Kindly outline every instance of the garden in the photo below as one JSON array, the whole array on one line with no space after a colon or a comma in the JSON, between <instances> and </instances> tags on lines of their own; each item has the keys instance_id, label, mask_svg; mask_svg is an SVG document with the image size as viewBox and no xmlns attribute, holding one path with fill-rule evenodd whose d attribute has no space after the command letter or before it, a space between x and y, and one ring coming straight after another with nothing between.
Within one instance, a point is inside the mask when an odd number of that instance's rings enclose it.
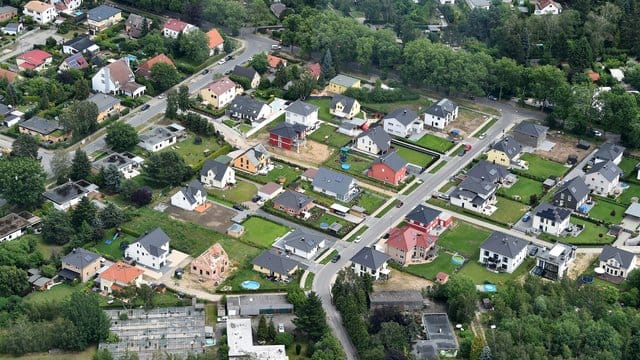
<instances>
[{"instance_id":1,"label":"garden","mask_svg":"<svg viewBox=\"0 0 640 360\"><path fill-rule=\"evenodd\" d=\"M271 160L274 167L268 174L264 175L254 175L246 173L242 171L237 171L236 174L241 177L245 177L246 178L262 184L265 184L269 182L273 182L280 183L280 178L285 180L283 185L286 186L297 179L302 173L306 169L301 169L276 160Z\"/></svg>"},{"instance_id":2,"label":"garden","mask_svg":"<svg viewBox=\"0 0 640 360\"><path fill-rule=\"evenodd\" d=\"M330 110L332 99L328 98L309 98L304 101L319 107L318 117L321 120L334 122L334 116L330 114Z\"/></svg>"},{"instance_id":3,"label":"garden","mask_svg":"<svg viewBox=\"0 0 640 360\"><path fill-rule=\"evenodd\" d=\"M497 209L489 218L493 220L506 225L511 224L515 224L520 218L528 209L528 207L519 202L502 197L498 196L496 205Z\"/></svg>"},{"instance_id":4,"label":"garden","mask_svg":"<svg viewBox=\"0 0 640 360\"><path fill-rule=\"evenodd\" d=\"M441 137L430 134L426 134L417 141L412 142L417 145L440 153L444 153L453 147L455 143L451 141Z\"/></svg>"},{"instance_id":5,"label":"garden","mask_svg":"<svg viewBox=\"0 0 640 360\"><path fill-rule=\"evenodd\" d=\"M369 168L374 160L373 159L355 152L351 152L347 155L346 159L346 163L350 166L348 169L343 169L339 151L333 151L333 154L325 161L323 165L358 177L366 177L366 173Z\"/></svg>"},{"instance_id":6,"label":"garden","mask_svg":"<svg viewBox=\"0 0 640 360\"><path fill-rule=\"evenodd\" d=\"M397 154L408 162L415 165L423 168L427 167L435 161L434 157L428 154L424 153L394 144Z\"/></svg>"},{"instance_id":7,"label":"garden","mask_svg":"<svg viewBox=\"0 0 640 360\"><path fill-rule=\"evenodd\" d=\"M433 281L439 272L444 272L450 275L452 275L459 266L452 263L451 258L452 255L442 251L434 260L429 263L414 265L410 265L406 267L400 268L401 271L405 271L411 274Z\"/></svg>"},{"instance_id":8,"label":"garden","mask_svg":"<svg viewBox=\"0 0 640 360\"><path fill-rule=\"evenodd\" d=\"M564 164L549 160L543 158L534 154L529 153L525 153L520 156L520 160L528 161L528 168L527 173L538 178L546 179L550 176L562 177L566 173L568 169Z\"/></svg>"},{"instance_id":9,"label":"garden","mask_svg":"<svg viewBox=\"0 0 640 360\"><path fill-rule=\"evenodd\" d=\"M544 189L542 183L538 181L522 176L519 176L517 182L508 188L500 187L497 192L500 195L510 199L514 199L514 196L519 197L521 202L529 204L531 196L534 195L539 199L543 195Z\"/></svg>"},{"instance_id":10,"label":"garden","mask_svg":"<svg viewBox=\"0 0 640 360\"><path fill-rule=\"evenodd\" d=\"M464 222L460 220L456 220L455 226L447 230L439 236L437 244L441 247L453 253L459 253L468 259L472 258L474 259L478 257L480 244L489 237L491 232L489 230Z\"/></svg>"},{"instance_id":11,"label":"garden","mask_svg":"<svg viewBox=\"0 0 640 360\"><path fill-rule=\"evenodd\" d=\"M240 204L251 200L256 194L258 189L253 183L241 180L237 180L236 184L233 187L224 189L207 189L207 191L212 197L223 199L224 201L228 201L234 204Z\"/></svg>"},{"instance_id":12,"label":"garden","mask_svg":"<svg viewBox=\"0 0 640 360\"><path fill-rule=\"evenodd\" d=\"M286 234L290 229L285 226L276 223L259 217L251 216L241 224L245 228L245 232L242 237L245 240L256 246L266 249L269 249L272 245L276 238L278 238Z\"/></svg>"},{"instance_id":13,"label":"garden","mask_svg":"<svg viewBox=\"0 0 640 360\"><path fill-rule=\"evenodd\" d=\"M610 200L603 198L594 196L594 198L596 205L590 209L589 213L589 217L599 220L603 221L610 224L619 224L623 219L626 208L623 206L615 203ZM640 196L640 193L636 193L636 196Z\"/></svg>"},{"instance_id":14,"label":"garden","mask_svg":"<svg viewBox=\"0 0 640 360\"><path fill-rule=\"evenodd\" d=\"M338 149L350 143L352 139L348 136L344 134L336 132L337 128L333 126L326 124L322 124L319 128L312 132L307 138L318 142Z\"/></svg>"},{"instance_id":15,"label":"garden","mask_svg":"<svg viewBox=\"0 0 640 360\"><path fill-rule=\"evenodd\" d=\"M124 250L119 247L123 243L130 244L136 241L136 238L130 235L123 233L120 234L117 239L113 239L116 230L110 230L105 233L104 240L99 240L93 250L97 253L109 259L114 260L119 260L123 258L124 254Z\"/></svg>"},{"instance_id":16,"label":"garden","mask_svg":"<svg viewBox=\"0 0 640 360\"><path fill-rule=\"evenodd\" d=\"M571 218L571 224L576 225L582 225L584 228L582 232L576 237L571 236L563 237L559 237L544 233L540 234L540 238L550 241L560 241L571 244L578 245L598 245L611 244L615 239L614 237L607 235L609 229L605 226L596 224L586 220L580 219L575 216Z\"/></svg>"}]
</instances>

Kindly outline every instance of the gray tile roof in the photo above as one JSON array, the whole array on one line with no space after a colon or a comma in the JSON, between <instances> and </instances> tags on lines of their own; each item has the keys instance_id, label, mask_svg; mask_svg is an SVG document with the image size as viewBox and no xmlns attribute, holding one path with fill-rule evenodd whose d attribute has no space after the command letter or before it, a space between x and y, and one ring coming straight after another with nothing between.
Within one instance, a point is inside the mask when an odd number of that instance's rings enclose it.
<instances>
[{"instance_id":1,"label":"gray tile roof","mask_svg":"<svg viewBox=\"0 0 640 360\"><path fill-rule=\"evenodd\" d=\"M403 168L407 166L408 162L394 151L381 155L374 161L374 165L376 163L383 163L387 165L395 172L397 172Z\"/></svg>"},{"instance_id":2,"label":"gray tile roof","mask_svg":"<svg viewBox=\"0 0 640 360\"><path fill-rule=\"evenodd\" d=\"M635 254L610 245L605 245L599 257L599 260L605 262L612 258L616 260L623 268L627 268L635 262Z\"/></svg>"},{"instance_id":3,"label":"gray tile roof","mask_svg":"<svg viewBox=\"0 0 640 360\"><path fill-rule=\"evenodd\" d=\"M524 240L498 231L494 231L481 245L480 248L490 251L509 258L515 258L522 250L528 246L528 242Z\"/></svg>"},{"instance_id":4,"label":"gray tile roof","mask_svg":"<svg viewBox=\"0 0 640 360\"><path fill-rule=\"evenodd\" d=\"M254 77L258 74L256 70L255 70L251 67L243 67L237 64L234 68L232 73L241 76L248 78L250 81L254 79Z\"/></svg>"},{"instance_id":5,"label":"gray tile roof","mask_svg":"<svg viewBox=\"0 0 640 360\"><path fill-rule=\"evenodd\" d=\"M99 22L103 21L121 12L121 10L110 6L105 5L101 5L97 7L89 10L87 14L87 19L94 21Z\"/></svg>"},{"instance_id":6,"label":"gray tile roof","mask_svg":"<svg viewBox=\"0 0 640 360\"><path fill-rule=\"evenodd\" d=\"M5 115L10 114L13 110L12 108L4 104L0 103L0 113L1 115Z\"/></svg>"},{"instance_id":7,"label":"gray tile roof","mask_svg":"<svg viewBox=\"0 0 640 360\"><path fill-rule=\"evenodd\" d=\"M569 180L556 191L556 194L563 192L567 192L573 197L578 200L582 199L589 194L590 191L588 187L585 183L583 177L577 176Z\"/></svg>"},{"instance_id":8,"label":"gray tile roof","mask_svg":"<svg viewBox=\"0 0 640 360\"><path fill-rule=\"evenodd\" d=\"M9 13L15 11L17 11L17 8L10 6L4 6L0 7L0 14Z\"/></svg>"},{"instance_id":9,"label":"gray tile roof","mask_svg":"<svg viewBox=\"0 0 640 360\"><path fill-rule=\"evenodd\" d=\"M68 182L43 193L43 196L48 199L58 204L62 204L79 197L88 192L86 189L76 183L72 182Z\"/></svg>"},{"instance_id":10,"label":"gray tile roof","mask_svg":"<svg viewBox=\"0 0 640 360\"><path fill-rule=\"evenodd\" d=\"M594 155L594 159L605 160L614 160L624 152L625 148L621 146L610 143L603 143Z\"/></svg>"},{"instance_id":11,"label":"gray tile roof","mask_svg":"<svg viewBox=\"0 0 640 360\"><path fill-rule=\"evenodd\" d=\"M315 105L304 102L300 100L296 100L296 101L289 105L286 109L287 112L290 112L304 116L307 116L313 113L318 111L319 107Z\"/></svg>"},{"instance_id":12,"label":"gray tile roof","mask_svg":"<svg viewBox=\"0 0 640 360\"><path fill-rule=\"evenodd\" d=\"M434 220L440 215L441 211L422 205L418 205L405 216L405 219L410 220L427 225L431 223Z\"/></svg>"},{"instance_id":13,"label":"gray tile roof","mask_svg":"<svg viewBox=\"0 0 640 360\"><path fill-rule=\"evenodd\" d=\"M640 203L632 203L625 211L625 215L628 215L640 218Z\"/></svg>"},{"instance_id":14,"label":"gray tile roof","mask_svg":"<svg viewBox=\"0 0 640 360\"><path fill-rule=\"evenodd\" d=\"M370 247L364 247L349 260L354 263L359 264L367 268L372 269L377 269L383 266L391 257L385 253L379 251Z\"/></svg>"},{"instance_id":15,"label":"gray tile roof","mask_svg":"<svg viewBox=\"0 0 640 360\"><path fill-rule=\"evenodd\" d=\"M251 118L256 118L262 108L267 104L265 103L247 96L236 96L232 102L229 106L229 110L234 112L239 113L246 117Z\"/></svg>"},{"instance_id":16,"label":"gray tile roof","mask_svg":"<svg viewBox=\"0 0 640 360\"><path fill-rule=\"evenodd\" d=\"M324 167L320 167L315 177L314 177L312 185L321 189L324 189L330 192L342 195L348 193L352 187L352 185L355 181L353 177L328 169Z\"/></svg>"},{"instance_id":17,"label":"gray tile roof","mask_svg":"<svg viewBox=\"0 0 640 360\"><path fill-rule=\"evenodd\" d=\"M113 153L92 163L92 167L98 170L104 167L107 167L111 165L115 165L117 169L121 169L126 167L135 162L133 158L125 156L119 153Z\"/></svg>"},{"instance_id":18,"label":"gray tile roof","mask_svg":"<svg viewBox=\"0 0 640 360\"><path fill-rule=\"evenodd\" d=\"M526 135L535 137L537 138L545 135L548 129L548 127L529 122L520 122L513 131L519 132Z\"/></svg>"},{"instance_id":19,"label":"gray tile roof","mask_svg":"<svg viewBox=\"0 0 640 360\"><path fill-rule=\"evenodd\" d=\"M162 229L158 227L152 231L140 237L137 241L143 247L153 256L161 256L164 252L161 247L169 243L170 239L166 233Z\"/></svg>"},{"instance_id":20,"label":"gray tile roof","mask_svg":"<svg viewBox=\"0 0 640 360\"><path fill-rule=\"evenodd\" d=\"M522 150L522 145L516 140L511 136L506 136L506 137L493 145L492 149L503 152L511 159L518 155Z\"/></svg>"},{"instance_id":21,"label":"gray tile roof","mask_svg":"<svg viewBox=\"0 0 640 360\"><path fill-rule=\"evenodd\" d=\"M406 126L410 125L413 122L419 118L416 112L410 109L406 108L399 108L392 111L386 115L384 119L395 119L402 124Z\"/></svg>"},{"instance_id":22,"label":"gray tile roof","mask_svg":"<svg viewBox=\"0 0 640 360\"><path fill-rule=\"evenodd\" d=\"M109 110L114 106L120 103L120 100L112 96L107 94L98 93L89 97L87 100L88 101L92 102L97 105L99 112L103 112Z\"/></svg>"},{"instance_id":23,"label":"gray tile roof","mask_svg":"<svg viewBox=\"0 0 640 360\"><path fill-rule=\"evenodd\" d=\"M366 131L360 134L357 138L358 139L365 137L370 138L373 143L383 152L387 152L390 148L391 136L384 130L382 126L373 126Z\"/></svg>"},{"instance_id":24,"label":"gray tile roof","mask_svg":"<svg viewBox=\"0 0 640 360\"><path fill-rule=\"evenodd\" d=\"M72 47L74 49L79 52L82 52L86 50L90 47L94 45L95 45L95 43L91 41L88 35L80 35L70 40L65 43L64 42L64 46Z\"/></svg>"},{"instance_id":25,"label":"gray tile roof","mask_svg":"<svg viewBox=\"0 0 640 360\"><path fill-rule=\"evenodd\" d=\"M569 209L555 206L546 202L539 205L536 211L535 215L542 218L557 222L561 222L570 217L572 211Z\"/></svg>"},{"instance_id":26,"label":"gray tile roof","mask_svg":"<svg viewBox=\"0 0 640 360\"><path fill-rule=\"evenodd\" d=\"M306 126L297 123L293 124L282 122L277 125L271 129L270 128L270 133L277 135L284 138L291 139L296 139L300 137L300 134L303 134L306 130Z\"/></svg>"},{"instance_id":27,"label":"gray tile roof","mask_svg":"<svg viewBox=\"0 0 640 360\"><path fill-rule=\"evenodd\" d=\"M206 196L206 191L201 183L197 180L193 180L180 190L184 196L190 204L194 204L197 202L195 197L198 191L202 193L205 198Z\"/></svg>"},{"instance_id":28,"label":"gray tile roof","mask_svg":"<svg viewBox=\"0 0 640 360\"><path fill-rule=\"evenodd\" d=\"M338 75L331 79L330 82L336 84L349 88L355 85L358 81L359 80L345 75L339 74Z\"/></svg>"},{"instance_id":29,"label":"gray tile roof","mask_svg":"<svg viewBox=\"0 0 640 360\"><path fill-rule=\"evenodd\" d=\"M280 16L287 8L288 7L284 4L280 3L273 3L275 4L271 4L270 9L275 16L280 17Z\"/></svg>"},{"instance_id":30,"label":"gray tile roof","mask_svg":"<svg viewBox=\"0 0 640 360\"><path fill-rule=\"evenodd\" d=\"M312 198L301 193L287 189L282 193L277 196L273 201L274 203L282 206L288 209L299 210L303 208L313 201Z\"/></svg>"},{"instance_id":31,"label":"gray tile roof","mask_svg":"<svg viewBox=\"0 0 640 360\"><path fill-rule=\"evenodd\" d=\"M468 177L460 183L452 193L452 196L461 192L464 194L464 192L472 193L480 196L484 198L490 195L496 190L497 186L496 184L492 182L487 180L483 180L479 178L472 177Z\"/></svg>"},{"instance_id":32,"label":"gray tile roof","mask_svg":"<svg viewBox=\"0 0 640 360\"><path fill-rule=\"evenodd\" d=\"M489 181L494 183L501 182L505 177L509 175L509 172L506 167L496 164L494 164L485 160L481 160L467 172L467 176L483 180Z\"/></svg>"},{"instance_id":33,"label":"gray tile roof","mask_svg":"<svg viewBox=\"0 0 640 360\"><path fill-rule=\"evenodd\" d=\"M93 262L102 256L90 251L83 248L76 248L62 259L62 264L68 264L77 268L82 269Z\"/></svg>"},{"instance_id":34,"label":"gray tile roof","mask_svg":"<svg viewBox=\"0 0 640 360\"><path fill-rule=\"evenodd\" d=\"M586 174L591 174L598 173L602 175L606 179L610 182L619 177L622 171L616 164L609 160L610 161L605 161L594 164L591 169L586 172Z\"/></svg>"},{"instance_id":35,"label":"gray tile roof","mask_svg":"<svg viewBox=\"0 0 640 360\"><path fill-rule=\"evenodd\" d=\"M287 274L298 266L300 264L296 261L286 257L278 254L269 250L266 250L257 257L253 259L252 264L268 269L272 272L279 274Z\"/></svg>"},{"instance_id":36,"label":"gray tile roof","mask_svg":"<svg viewBox=\"0 0 640 360\"><path fill-rule=\"evenodd\" d=\"M338 94L333 96L331 103L331 110L335 110L337 105L340 103L343 107L345 113L349 113L353 107L356 102L356 100L350 97Z\"/></svg>"},{"instance_id":37,"label":"gray tile roof","mask_svg":"<svg viewBox=\"0 0 640 360\"><path fill-rule=\"evenodd\" d=\"M443 98L438 102L430 106L425 112L428 114L443 118L450 114L454 112L457 106L454 102L446 98Z\"/></svg>"},{"instance_id":38,"label":"gray tile roof","mask_svg":"<svg viewBox=\"0 0 640 360\"><path fill-rule=\"evenodd\" d=\"M204 163L200 173L201 176L208 176L209 171L213 172L215 180L220 181L223 179L224 175L229 167L228 164L211 159L207 159Z\"/></svg>"},{"instance_id":39,"label":"gray tile roof","mask_svg":"<svg viewBox=\"0 0 640 360\"><path fill-rule=\"evenodd\" d=\"M299 250L306 252L310 252L317 247L325 240L325 237L304 231L304 230L297 229L290 232L282 239L285 246L292 247Z\"/></svg>"},{"instance_id":40,"label":"gray tile roof","mask_svg":"<svg viewBox=\"0 0 640 360\"><path fill-rule=\"evenodd\" d=\"M42 118L38 116L35 116L27 120L26 120L19 124L20 127L23 127L29 130L37 132L44 135L47 135L57 130L61 129L61 127L58 123Z\"/></svg>"},{"instance_id":41,"label":"gray tile roof","mask_svg":"<svg viewBox=\"0 0 640 360\"><path fill-rule=\"evenodd\" d=\"M259 158L264 154L266 158L270 158L271 155L261 143L259 143L248 149L245 153L246 153L249 160L250 161L256 166L260 164Z\"/></svg>"}]
</instances>

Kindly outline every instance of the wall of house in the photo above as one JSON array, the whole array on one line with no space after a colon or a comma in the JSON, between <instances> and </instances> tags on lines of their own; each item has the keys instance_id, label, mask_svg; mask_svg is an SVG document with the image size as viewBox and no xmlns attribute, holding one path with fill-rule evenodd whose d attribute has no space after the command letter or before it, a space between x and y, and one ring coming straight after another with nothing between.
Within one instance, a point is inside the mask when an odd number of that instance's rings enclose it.
<instances>
[{"instance_id":1,"label":"wall of house","mask_svg":"<svg viewBox=\"0 0 640 360\"><path fill-rule=\"evenodd\" d=\"M125 257L129 257L133 259L138 263L147 267L156 269L160 269L166 262L166 257L168 250L160 256L158 257L153 256L147 252L145 248L138 242L130 245L125 251Z\"/></svg>"},{"instance_id":2,"label":"wall of house","mask_svg":"<svg viewBox=\"0 0 640 360\"><path fill-rule=\"evenodd\" d=\"M293 146L293 140L288 138L282 137L278 135L271 133L270 136L269 141L270 145L288 150L291 150Z\"/></svg>"},{"instance_id":3,"label":"wall of house","mask_svg":"<svg viewBox=\"0 0 640 360\"><path fill-rule=\"evenodd\" d=\"M63 269L68 269L79 274L80 274L80 281L85 282L91 279L96 275L97 271L101 268L100 259L98 258L91 263L87 265L81 269L77 267L67 263L62 262L61 267Z\"/></svg>"},{"instance_id":4,"label":"wall of house","mask_svg":"<svg viewBox=\"0 0 640 360\"><path fill-rule=\"evenodd\" d=\"M590 174L585 177L585 182L588 187L595 193L599 195L605 196L613 193L613 192L617 187L619 183L619 177L610 182L598 173Z\"/></svg>"},{"instance_id":5,"label":"wall of house","mask_svg":"<svg viewBox=\"0 0 640 360\"><path fill-rule=\"evenodd\" d=\"M380 149L371 139L369 136L364 136L359 138L358 138L356 142L356 147L360 150L373 154L379 154L381 150Z\"/></svg>"},{"instance_id":6,"label":"wall of house","mask_svg":"<svg viewBox=\"0 0 640 360\"><path fill-rule=\"evenodd\" d=\"M538 229L544 232L554 235L559 236L569 225L570 221L570 217L569 217L561 222L557 222L538 216L534 216L532 225L534 229Z\"/></svg>"},{"instance_id":7,"label":"wall of house","mask_svg":"<svg viewBox=\"0 0 640 360\"><path fill-rule=\"evenodd\" d=\"M510 160L509 158L504 152L493 149L492 149L487 152L487 161L500 165L507 167L510 165Z\"/></svg>"},{"instance_id":8,"label":"wall of house","mask_svg":"<svg viewBox=\"0 0 640 360\"><path fill-rule=\"evenodd\" d=\"M257 173L259 169L250 161L249 162L248 156L245 154L234 160L233 165L235 167L246 171L253 174Z\"/></svg>"},{"instance_id":9,"label":"wall of house","mask_svg":"<svg viewBox=\"0 0 640 360\"><path fill-rule=\"evenodd\" d=\"M23 232L22 229L18 229L13 232L8 234L1 238L0 237L0 242L8 241L13 240L21 236L22 236Z\"/></svg>"},{"instance_id":10,"label":"wall of house","mask_svg":"<svg viewBox=\"0 0 640 360\"><path fill-rule=\"evenodd\" d=\"M485 264L489 258L493 258L497 256L499 260L497 263L498 269L505 272L511 273L523 262L526 255L526 246L522 251L513 258L509 258L485 249L481 248L480 251L480 258L479 263Z\"/></svg>"},{"instance_id":11,"label":"wall of house","mask_svg":"<svg viewBox=\"0 0 640 360\"><path fill-rule=\"evenodd\" d=\"M397 172L394 172L388 165L381 163L376 163L371 165L371 167L368 172L368 176L389 184L397 185L406 175L406 167L404 167Z\"/></svg>"}]
</instances>

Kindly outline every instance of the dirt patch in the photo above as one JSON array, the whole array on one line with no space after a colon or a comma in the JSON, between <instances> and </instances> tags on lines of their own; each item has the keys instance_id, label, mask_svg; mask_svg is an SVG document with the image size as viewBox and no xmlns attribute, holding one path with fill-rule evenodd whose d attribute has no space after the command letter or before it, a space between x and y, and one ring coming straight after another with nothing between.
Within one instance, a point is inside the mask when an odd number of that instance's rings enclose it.
<instances>
[{"instance_id":1,"label":"dirt patch","mask_svg":"<svg viewBox=\"0 0 640 360\"><path fill-rule=\"evenodd\" d=\"M556 144L550 151L536 150L535 154L539 155L544 158L565 164L569 155L576 155L578 158L578 162L584 159L593 149L593 147L588 150L579 149L575 145L579 142L576 138L554 132L549 132L546 139Z\"/></svg>"},{"instance_id":2,"label":"dirt patch","mask_svg":"<svg viewBox=\"0 0 640 360\"><path fill-rule=\"evenodd\" d=\"M374 291L405 290L421 290L427 287L433 286L434 282L406 273L393 269L391 269L389 280L374 283Z\"/></svg>"},{"instance_id":3,"label":"dirt patch","mask_svg":"<svg viewBox=\"0 0 640 360\"><path fill-rule=\"evenodd\" d=\"M269 134L265 133L257 137L258 142L264 144L268 151L279 156L278 157L286 159L290 159L317 167L327 160L331 155L333 150L326 145L311 140L307 140L304 145L300 147L299 152L283 149L268 145L269 139Z\"/></svg>"},{"instance_id":4,"label":"dirt patch","mask_svg":"<svg viewBox=\"0 0 640 360\"><path fill-rule=\"evenodd\" d=\"M574 280L588 269L598 256L598 254L594 254L578 253L573 263L568 270L567 275L569 278Z\"/></svg>"},{"instance_id":5,"label":"dirt patch","mask_svg":"<svg viewBox=\"0 0 640 360\"><path fill-rule=\"evenodd\" d=\"M236 214L236 212L221 206L215 203L211 203L211 207L202 213L188 211L169 205L165 211L168 215L183 221L195 223L215 230L221 233L225 233L227 229L231 224L231 220Z\"/></svg>"},{"instance_id":6,"label":"dirt patch","mask_svg":"<svg viewBox=\"0 0 640 360\"><path fill-rule=\"evenodd\" d=\"M487 121L488 117L480 113L466 109L460 108L459 113L458 119L450 123L445 129L445 130L448 135L452 129L457 129L462 131L461 136L465 136L470 134Z\"/></svg>"}]
</instances>

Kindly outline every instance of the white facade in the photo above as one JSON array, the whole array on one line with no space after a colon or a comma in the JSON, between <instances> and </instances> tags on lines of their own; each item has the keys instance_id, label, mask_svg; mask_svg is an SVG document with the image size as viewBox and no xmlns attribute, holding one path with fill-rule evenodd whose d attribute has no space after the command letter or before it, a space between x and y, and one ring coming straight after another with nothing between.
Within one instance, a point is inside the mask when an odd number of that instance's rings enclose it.
<instances>
[{"instance_id":1,"label":"white facade","mask_svg":"<svg viewBox=\"0 0 640 360\"><path fill-rule=\"evenodd\" d=\"M370 276L374 281L380 280L381 275L388 276L389 272L390 272L387 265L387 262L384 262L382 266L376 269L370 268L365 266L361 264L354 263L352 262L351 268L354 273L361 277L366 274Z\"/></svg>"},{"instance_id":2,"label":"white facade","mask_svg":"<svg viewBox=\"0 0 640 360\"><path fill-rule=\"evenodd\" d=\"M612 258L607 261L600 261L600 268L604 269L605 273L614 276L618 276L626 279L629 273L636 268L635 263L635 259L628 268L623 268L619 262Z\"/></svg>"},{"instance_id":3,"label":"white facade","mask_svg":"<svg viewBox=\"0 0 640 360\"><path fill-rule=\"evenodd\" d=\"M169 253L169 243L167 242L161 249L162 251L159 256L155 256L149 253L140 243L141 242L137 242L130 245L125 251L125 258L130 258L136 261L136 263L140 264L147 267L155 269L159 269L166 264L167 257Z\"/></svg>"},{"instance_id":4,"label":"white facade","mask_svg":"<svg viewBox=\"0 0 640 360\"><path fill-rule=\"evenodd\" d=\"M236 183L235 172L233 168L228 165L224 173L220 179L216 179L216 173L215 175L211 169L205 174L201 174L200 181L205 187L209 187L223 189L227 186L231 185Z\"/></svg>"},{"instance_id":5,"label":"white facade","mask_svg":"<svg viewBox=\"0 0 640 360\"><path fill-rule=\"evenodd\" d=\"M359 150L375 155L379 154L382 150L371 138L370 136L362 136L357 138L356 142L355 147Z\"/></svg>"},{"instance_id":6,"label":"white facade","mask_svg":"<svg viewBox=\"0 0 640 360\"><path fill-rule=\"evenodd\" d=\"M388 133L394 135L402 137L406 137L414 133L417 133L423 131L424 127L422 122L418 120L414 121L406 126L393 117L388 119L384 119L383 126L384 130Z\"/></svg>"},{"instance_id":7,"label":"white facade","mask_svg":"<svg viewBox=\"0 0 640 360\"><path fill-rule=\"evenodd\" d=\"M191 202L186 195L183 188L175 194L171 198L171 203L172 205L188 211L193 211L199 206L203 204L206 200L206 194L198 190L193 195L195 201Z\"/></svg>"},{"instance_id":8,"label":"white facade","mask_svg":"<svg viewBox=\"0 0 640 360\"><path fill-rule=\"evenodd\" d=\"M497 269L504 272L511 273L523 262L526 257L527 252L527 248L526 246L517 254L513 258L505 256L483 248L480 248L480 258L479 263L485 264L490 259L494 259L497 265Z\"/></svg>"},{"instance_id":9,"label":"white facade","mask_svg":"<svg viewBox=\"0 0 640 360\"><path fill-rule=\"evenodd\" d=\"M538 229L542 231L553 235L558 236L570 225L570 216L569 216L561 222L556 222L550 219L544 218L534 214L532 226L534 229Z\"/></svg>"},{"instance_id":10,"label":"white facade","mask_svg":"<svg viewBox=\"0 0 640 360\"><path fill-rule=\"evenodd\" d=\"M285 250L290 252L291 254L302 257L308 260L313 258L317 253L320 249L325 247L325 240L322 240L318 245L307 251L290 246L286 244L284 246Z\"/></svg>"},{"instance_id":11,"label":"white facade","mask_svg":"<svg viewBox=\"0 0 640 360\"><path fill-rule=\"evenodd\" d=\"M462 195L460 196L451 196L450 201L451 205L457 206L466 209L480 213L483 213L491 210L492 206L496 204L497 200L494 194L492 194L481 204L473 204L473 198L469 198Z\"/></svg>"},{"instance_id":12,"label":"white facade","mask_svg":"<svg viewBox=\"0 0 640 360\"><path fill-rule=\"evenodd\" d=\"M81 195L66 202L59 204L52 202L56 210L65 211L69 210L69 209L74 207L79 203L82 198L87 196L87 193L86 193L81 194Z\"/></svg>"},{"instance_id":13,"label":"white facade","mask_svg":"<svg viewBox=\"0 0 640 360\"><path fill-rule=\"evenodd\" d=\"M439 0L439 1L441 5L445 5L449 4L450 5L455 5L455 0Z\"/></svg>"},{"instance_id":14,"label":"white facade","mask_svg":"<svg viewBox=\"0 0 640 360\"><path fill-rule=\"evenodd\" d=\"M5 235L4 237L0 238L0 242L8 241L16 239L23 235L24 233L22 228L20 228L10 233Z\"/></svg>"},{"instance_id":15,"label":"white facade","mask_svg":"<svg viewBox=\"0 0 640 360\"><path fill-rule=\"evenodd\" d=\"M534 12L534 15L540 16L541 15L558 15L561 11L560 7L555 4L556 3L550 2L543 8L538 7L537 5L536 8Z\"/></svg>"},{"instance_id":16,"label":"white facade","mask_svg":"<svg viewBox=\"0 0 640 360\"><path fill-rule=\"evenodd\" d=\"M170 38L175 39L179 36L180 33L187 33L196 30L197 28L196 26L189 24L188 23L182 31L176 31L176 30L164 27L163 30L163 36L166 37Z\"/></svg>"},{"instance_id":17,"label":"white facade","mask_svg":"<svg viewBox=\"0 0 640 360\"><path fill-rule=\"evenodd\" d=\"M53 5L43 3L39 1L31 1L27 3L23 9L23 16L30 16L36 23L41 24L47 24L54 21L57 17L57 11Z\"/></svg>"},{"instance_id":18,"label":"white facade","mask_svg":"<svg viewBox=\"0 0 640 360\"><path fill-rule=\"evenodd\" d=\"M159 151L176 143L177 141L176 137L175 136L157 143L149 143L143 142L139 143L139 147L140 146L147 150L152 152L156 152Z\"/></svg>"},{"instance_id":19,"label":"white facade","mask_svg":"<svg viewBox=\"0 0 640 360\"><path fill-rule=\"evenodd\" d=\"M311 129L315 128L318 123L318 112L317 110L307 115L303 115L288 111L285 112L285 122L292 124L299 124L303 125L307 127L307 129Z\"/></svg>"},{"instance_id":20,"label":"white facade","mask_svg":"<svg viewBox=\"0 0 640 360\"><path fill-rule=\"evenodd\" d=\"M444 129L450 122L455 120L458 116L458 107L456 106L453 113L447 113L445 117L440 117L433 114L424 113L423 120L425 125L440 129Z\"/></svg>"},{"instance_id":21,"label":"white facade","mask_svg":"<svg viewBox=\"0 0 640 360\"><path fill-rule=\"evenodd\" d=\"M226 106L232 102L235 98L237 94L236 88L234 86L233 88L229 89L218 95L218 108L222 108Z\"/></svg>"},{"instance_id":22,"label":"white facade","mask_svg":"<svg viewBox=\"0 0 640 360\"><path fill-rule=\"evenodd\" d=\"M614 190L618 188L619 184L619 176L617 176L612 180L610 181L603 176L600 172L596 172L585 175L585 183L593 193L601 196L605 196L613 194Z\"/></svg>"}]
</instances>

